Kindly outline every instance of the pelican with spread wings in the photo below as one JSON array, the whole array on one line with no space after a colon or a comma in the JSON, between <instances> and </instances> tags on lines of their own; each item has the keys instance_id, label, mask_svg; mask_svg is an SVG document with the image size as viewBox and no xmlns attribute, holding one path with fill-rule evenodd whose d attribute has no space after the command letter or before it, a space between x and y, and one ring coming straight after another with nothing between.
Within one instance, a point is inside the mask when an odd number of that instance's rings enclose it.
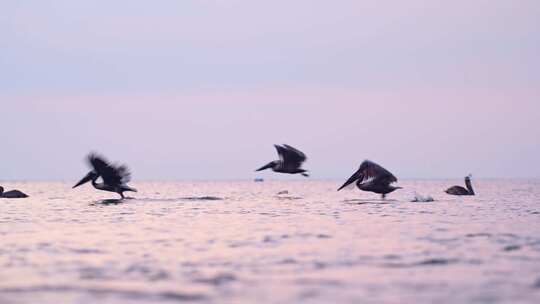
<instances>
[{"instance_id":1,"label":"pelican with spread wings","mask_svg":"<svg viewBox=\"0 0 540 304\"><path fill-rule=\"evenodd\" d=\"M94 188L100 190L118 193L123 200L125 198L123 192L131 191L132 192L137 192L137 190L128 186L127 184L131 179L131 174L128 168L124 165L116 165L110 164L101 156L91 152L87 159L93 170L91 171L72 188L75 188L88 182L91 181ZM102 177L103 183L97 183L98 177Z\"/></svg>"},{"instance_id":2,"label":"pelican with spread wings","mask_svg":"<svg viewBox=\"0 0 540 304\"><path fill-rule=\"evenodd\" d=\"M281 173L296 174L300 174L304 176L308 177L307 171L301 168L303 162L305 162L307 158L304 153L288 145L285 144L281 146L279 145L274 145L276 149L280 159L273 161L255 171L260 171L271 168L275 172Z\"/></svg>"},{"instance_id":3,"label":"pelican with spread wings","mask_svg":"<svg viewBox=\"0 0 540 304\"><path fill-rule=\"evenodd\" d=\"M385 198L387 194L402 188L392 185L393 183L397 182L397 178L390 172L381 166L369 160L365 160L360 166L360 167L338 190L338 191L346 187L356 181L357 187L361 190L381 194L383 199Z\"/></svg>"}]
</instances>

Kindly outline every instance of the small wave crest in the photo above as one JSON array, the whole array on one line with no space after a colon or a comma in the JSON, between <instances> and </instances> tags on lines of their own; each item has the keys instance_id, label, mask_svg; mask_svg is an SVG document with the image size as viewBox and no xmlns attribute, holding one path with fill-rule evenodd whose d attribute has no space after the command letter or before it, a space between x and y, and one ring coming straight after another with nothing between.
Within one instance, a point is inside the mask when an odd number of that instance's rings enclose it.
<instances>
[{"instance_id":1,"label":"small wave crest","mask_svg":"<svg viewBox=\"0 0 540 304\"><path fill-rule=\"evenodd\" d=\"M89 294L95 296L105 296L134 299L135 298L142 301L157 301L161 300L172 301L202 301L208 298L206 295L197 293L186 293L174 291L148 292L138 290L103 288L85 288L77 286L62 285L58 286L50 285L40 285L42 286L20 287L10 287L0 288L0 293L5 295L14 294L22 294L24 295L40 293L52 293L56 294L61 293Z\"/></svg>"},{"instance_id":2,"label":"small wave crest","mask_svg":"<svg viewBox=\"0 0 540 304\"><path fill-rule=\"evenodd\" d=\"M214 286L219 286L236 281L237 281L237 277L234 275L230 273L220 273L213 276L197 278L193 280L194 282L199 283L206 284Z\"/></svg>"},{"instance_id":3,"label":"small wave crest","mask_svg":"<svg viewBox=\"0 0 540 304\"><path fill-rule=\"evenodd\" d=\"M459 261L458 259L446 258L429 258L420 261L409 263L388 263L384 264L384 267L397 268L422 267L420 266L443 266L458 263Z\"/></svg>"}]
</instances>

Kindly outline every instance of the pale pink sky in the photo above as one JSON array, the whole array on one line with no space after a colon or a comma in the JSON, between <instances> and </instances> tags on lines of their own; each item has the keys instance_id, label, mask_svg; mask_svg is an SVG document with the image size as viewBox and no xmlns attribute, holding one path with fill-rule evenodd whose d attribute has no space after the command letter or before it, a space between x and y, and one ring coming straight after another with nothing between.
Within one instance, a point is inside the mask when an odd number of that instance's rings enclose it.
<instances>
[{"instance_id":1,"label":"pale pink sky","mask_svg":"<svg viewBox=\"0 0 540 304\"><path fill-rule=\"evenodd\" d=\"M307 152L309 159L306 165L316 178L346 178L366 157L381 163L401 177L460 177L470 172L479 177L540 177L540 1L233 1L86 1L1 1L0 12L0 88L2 157L0 179L76 179L86 169L82 159L92 149L130 165L136 179L205 179L254 178L253 169L275 158L274 143L287 143Z\"/></svg>"}]
</instances>

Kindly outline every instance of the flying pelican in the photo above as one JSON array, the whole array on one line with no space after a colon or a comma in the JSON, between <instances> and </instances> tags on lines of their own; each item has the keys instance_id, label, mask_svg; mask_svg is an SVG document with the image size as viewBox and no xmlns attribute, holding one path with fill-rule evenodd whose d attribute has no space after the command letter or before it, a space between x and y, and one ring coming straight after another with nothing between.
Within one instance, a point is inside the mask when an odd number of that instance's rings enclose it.
<instances>
[{"instance_id":1,"label":"flying pelican","mask_svg":"<svg viewBox=\"0 0 540 304\"><path fill-rule=\"evenodd\" d=\"M307 170L301 169L302 163L306 161L306 157L304 153L288 145L284 144L283 146L278 145L274 145L281 160L276 160L271 162L255 171L260 171L271 168L275 172L282 173L295 174L299 173L304 176L308 178Z\"/></svg>"},{"instance_id":2,"label":"flying pelican","mask_svg":"<svg viewBox=\"0 0 540 304\"><path fill-rule=\"evenodd\" d=\"M93 187L99 190L108 191L118 193L123 200L124 198L123 192L130 191L137 192L137 190L128 186L127 183L131 180L131 175L128 168L124 165L118 166L110 164L102 157L93 153L88 156L88 161L93 170L91 171L72 188L75 188L92 180ZM95 183L100 176L104 183Z\"/></svg>"},{"instance_id":3,"label":"flying pelican","mask_svg":"<svg viewBox=\"0 0 540 304\"><path fill-rule=\"evenodd\" d=\"M4 189L1 185L0 188L0 198L26 198L29 196L24 193L18 190L13 190L5 192L4 193Z\"/></svg>"},{"instance_id":4,"label":"flying pelican","mask_svg":"<svg viewBox=\"0 0 540 304\"><path fill-rule=\"evenodd\" d=\"M356 181L357 187L361 190L382 194L383 200L387 194L402 188L390 184L397 182L397 178L387 170L381 166L369 160L365 160L360 166L358 170L338 189L338 191Z\"/></svg>"},{"instance_id":5,"label":"flying pelican","mask_svg":"<svg viewBox=\"0 0 540 304\"><path fill-rule=\"evenodd\" d=\"M469 174L469 175L465 177L465 182L466 188L465 188L461 186L453 186L444 191L447 192L445 193L452 195L456 195L461 196L468 195L472 196L476 194L475 193L472 187L471 180L472 175Z\"/></svg>"}]
</instances>

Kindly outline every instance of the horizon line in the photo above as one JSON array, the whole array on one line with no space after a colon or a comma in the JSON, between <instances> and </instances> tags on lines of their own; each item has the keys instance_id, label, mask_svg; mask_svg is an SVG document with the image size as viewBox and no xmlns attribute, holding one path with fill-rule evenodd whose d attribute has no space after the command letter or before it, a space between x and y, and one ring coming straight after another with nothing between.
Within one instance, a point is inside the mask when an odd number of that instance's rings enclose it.
<instances>
[{"instance_id":1,"label":"horizon line","mask_svg":"<svg viewBox=\"0 0 540 304\"><path fill-rule=\"evenodd\" d=\"M144 182L254 182L255 178L235 178L211 179L198 178L194 179L142 179L135 181L131 181L131 183ZM76 179L70 180L72 179L26 179L0 180L0 183L18 183L41 182L57 182L61 183L76 182ZM341 181L347 178L331 178L287 179L263 178L263 182L283 182L281 181L292 182L317 181ZM464 178L464 177L406 177L398 179L402 181L419 181L458 180ZM474 177L475 180L540 180L540 177Z\"/></svg>"}]
</instances>

